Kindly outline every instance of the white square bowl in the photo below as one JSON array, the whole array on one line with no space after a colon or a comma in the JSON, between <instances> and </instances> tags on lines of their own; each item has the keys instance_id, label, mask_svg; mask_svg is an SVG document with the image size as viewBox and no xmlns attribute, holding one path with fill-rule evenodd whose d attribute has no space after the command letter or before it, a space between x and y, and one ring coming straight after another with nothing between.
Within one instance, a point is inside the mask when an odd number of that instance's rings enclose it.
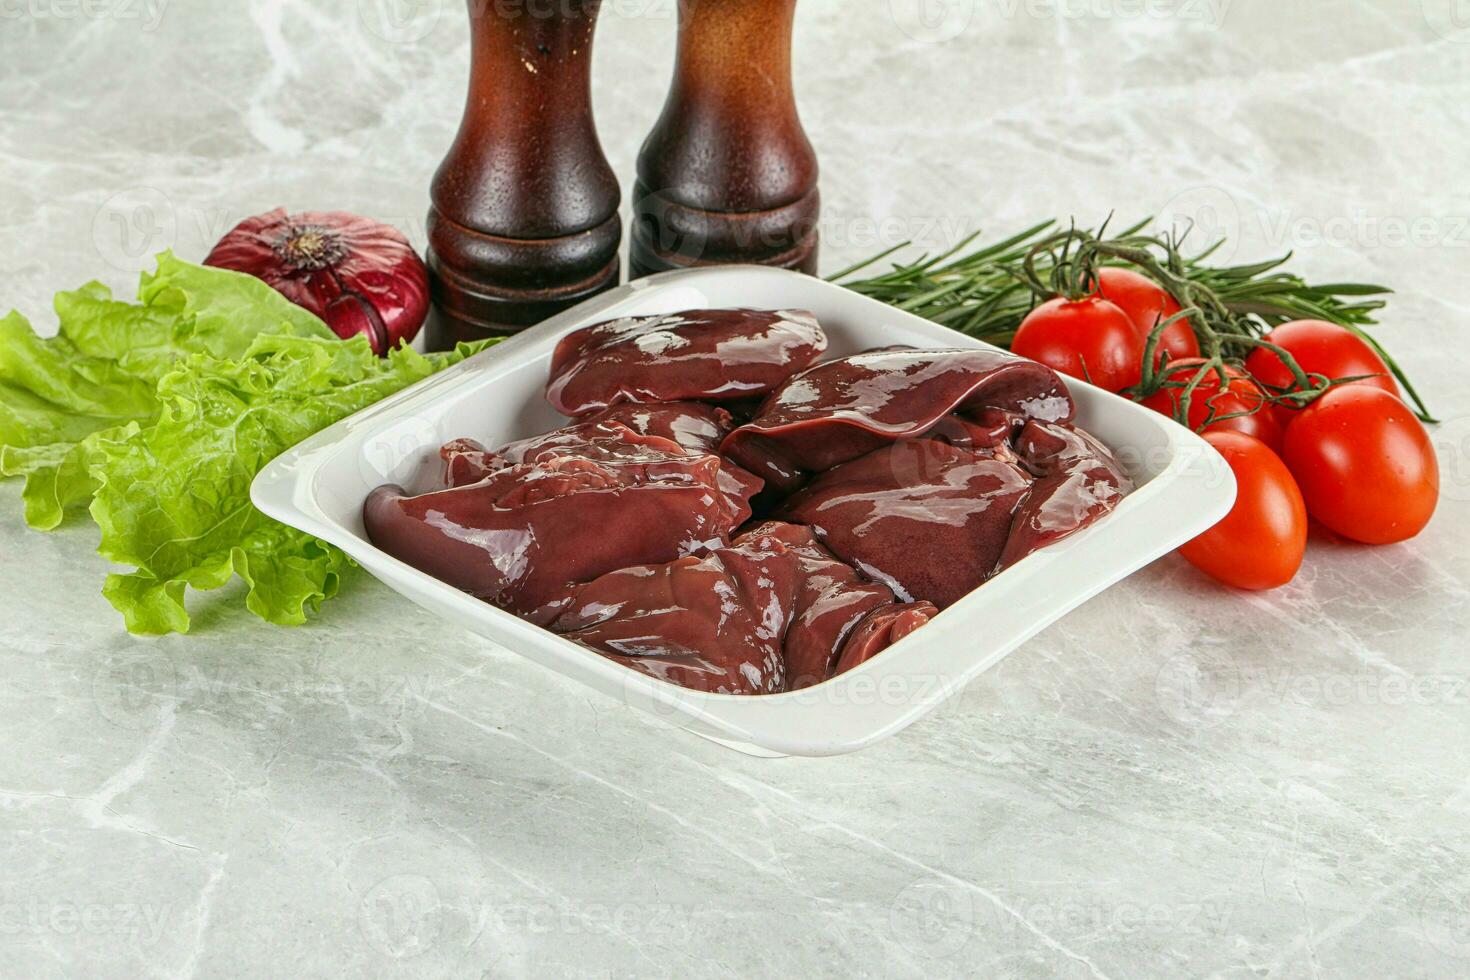
<instances>
[{"instance_id":1,"label":"white square bowl","mask_svg":"<svg viewBox=\"0 0 1470 980\"><path fill-rule=\"evenodd\" d=\"M804 691L764 696L731 696L690 691L624 667L422 573L375 547L366 537L360 510L369 491L388 481L416 490L428 489L439 470L438 449L451 438L470 437L492 446L564 425L542 396L554 344L570 330L615 317L721 307L799 308L813 311L830 337L829 356L842 356L875 346L982 347L981 342L816 278L770 268L735 266L667 273L616 288L315 434L268 465L253 482L252 501L263 513L341 548L387 585L447 622L468 628L548 668L700 735L751 754L823 756L855 751L899 731L921 717L1048 625L1099 592L1207 529L1227 513L1235 498L1235 480L1221 457L1200 438L1157 413L1087 384L1068 380L1078 408L1077 422L1112 447L1139 486L1114 512L1083 532L1029 556L963 599L920 630L855 670Z\"/></svg>"}]
</instances>

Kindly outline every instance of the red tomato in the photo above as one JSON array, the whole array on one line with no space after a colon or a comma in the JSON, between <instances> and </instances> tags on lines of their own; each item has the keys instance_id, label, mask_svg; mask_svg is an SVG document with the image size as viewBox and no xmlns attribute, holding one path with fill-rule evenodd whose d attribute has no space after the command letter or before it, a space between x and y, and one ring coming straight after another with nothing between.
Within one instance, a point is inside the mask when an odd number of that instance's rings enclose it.
<instances>
[{"instance_id":1,"label":"red tomato","mask_svg":"<svg viewBox=\"0 0 1470 980\"><path fill-rule=\"evenodd\" d=\"M1435 511L1439 492L1439 469L1433 446L1423 426L1400 399L1376 387L1351 385L1331 389L1297 415L1286 431L1284 459L1299 483L1312 516L1340 535L1369 544L1387 544L1412 538L1423 529Z\"/></svg>"},{"instance_id":2,"label":"red tomato","mask_svg":"<svg viewBox=\"0 0 1470 980\"><path fill-rule=\"evenodd\" d=\"M1115 267L1102 267L1097 270L1097 293L1124 311L1140 333L1144 345L1160 320L1167 319L1181 312L1181 307L1169 292L1145 275L1131 269ZM1171 360L1198 357L1200 353L1197 339L1187 319L1170 324L1162 333L1156 354L1160 359L1165 351Z\"/></svg>"},{"instance_id":3,"label":"red tomato","mask_svg":"<svg viewBox=\"0 0 1470 980\"><path fill-rule=\"evenodd\" d=\"M1302 320L1281 324L1263 338L1282 348L1294 357L1305 372L1335 378L1369 375L1377 376L1357 383L1371 386L1398 396L1399 390L1387 366L1369 344L1342 326L1319 320ZM1275 352L1258 347L1247 358L1246 367L1251 376L1263 384L1280 389L1296 387L1294 377ZM1298 410L1286 405L1277 405L1277 413L1284 427Z\"/></svg>"},{"instance_id":4,"label":"red tomato","mask_svg":"<svg viewBox=\"0 0 1470 980\"><path fill-rule=\"evenodd\" d=\"M1238 481L1237 500L1228 515L1214 527L1180 548L1181 555L1193 565L1220 582L1242 589L1259 590L1275 588L1288 583L1299 569L1304 556L1308 529L1307 512L1301 492L1283 461L1258 440L1237 432L1214 431L1205 433L1204 439L1223 455Z\"/></svg>"},{"instance_id":5,"label":"red tomato","mask_svg":"<svg viewBox=\"0 0 1470 980\"><path fill-rule=\"evenodd\" d=\"M1225 391L1221 391L1218 377L1213 371L1205 377L1191 394L1188 421L1190 428L1198 432L1213 412L1216 417L1242 412L1255 413L1211 423L1206 431L1237 431L1258 439L1274 452L1280 452L1284 429L1260 388L1240 371L1227 365L1224 370L1229 380ZM1163 388L1141 402L1146 406L1174 418L1183 392L1182 388ZM1186 384L1198 371L1203 359L1192 358L1170 363L1166 369L1166 380Z\"/></svg>"},{"instance_id":6,"label":"red tomato","mask_svg":"<svg viewBox=\"0 0 1470 980\"><path fill-rule=\"evenodd\" d=\"M1041 304L1024 319L1012 343L1012 350L1019 355L1036 360L1062 373L1085 380L1115 393L1140 381L1143 347L1136 329L1126 313L1110 302L1093 295L1075 301L1059 298Z\"/></svg>"}]
</instances>

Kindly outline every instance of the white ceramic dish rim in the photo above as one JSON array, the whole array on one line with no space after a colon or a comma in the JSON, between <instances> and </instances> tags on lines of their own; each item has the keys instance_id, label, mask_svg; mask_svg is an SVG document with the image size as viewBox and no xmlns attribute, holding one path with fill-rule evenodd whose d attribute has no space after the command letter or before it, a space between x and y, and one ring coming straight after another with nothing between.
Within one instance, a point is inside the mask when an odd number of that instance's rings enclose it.
<instances>
[{"instance_id":1,"label":"white ceramic dish rim","mask_svg":"<svg viewBox=\"0 0 1470 980\"><path fill-rule=\"evenodd\" d=\"M321 431L268 464L252 485L252 500L265 514L337 546L405 597L562 674L732 748L763 755L827 755L858 750L902 729L953 695L1046 626L1099 592L1205 530L1226 513L1234 501L1235 481L1223 459L1195 434L1138 405L1080 382L1069 381L1077 401L1131 414L1129 423L1162 438L1169 458L1114 513L1084 532L1032 555L980 588L920 630L855 670L803 691L749 698L691 691L626 668L447 585L388 555L323 508L325 470L404 420L433 413L434 406L549 359L554 342L570 329L629 313L668 312L695 304L660 305L659 298L691 289L710 298L704 305L811 307L845 307L931 341L933 346L986 346L977 341L816 278L764 267L729 266L666 273L617 287ZM966 651L981 613L1005 628L978 655ZM736 301L719 297L774 294L792 297L777 303Z\"/></svg>"}]
</instances>

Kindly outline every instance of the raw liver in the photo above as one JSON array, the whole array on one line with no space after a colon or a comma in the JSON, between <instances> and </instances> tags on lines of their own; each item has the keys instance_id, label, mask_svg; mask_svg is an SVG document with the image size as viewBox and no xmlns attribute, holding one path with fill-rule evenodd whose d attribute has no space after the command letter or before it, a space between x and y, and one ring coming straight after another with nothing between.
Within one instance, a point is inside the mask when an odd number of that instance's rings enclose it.
<instances>
[{"instance_id":1,"label":"raw liver","mask_svg":"<svg viewBox=\"0 0 1470 980\"><path fill-rule=\"evenodd\" d=\"M1072 426L1028 421L1014 441L1021 464L1037 476L1036 483L1018 508L1010 537L998 563L997 571L1005 569L1031 553L1088 526L1113 509L1132 488L1132 484L1107 447L1087 433Z\"/></svg>"},{"instance_id":2,"label":"raw liver","mask_svg":"<svg viewBox=\"0 0 1470 980\"><path fill-rule=\"evenodd\" d=\"M665 564L623 568L577 588L549 628L636 670L695 690L731 694L770 694L786 689L786 662L782 647L804 580L801 556L774 535L745 535L738 544Z\"/></svg>"},{"instance_id":3,"label":"raw liver","mask_svg":"<svg viewBox=\"0 0 1470 980\"><path fill-rule=\"evenodd\" d=\"M546 397L557 410L570 417L589 415L618 404L681 401L739 402L761 397L813 362L826 350L827 340L815 318L806 311L732 310L694 310L661 316L629 317L579 329L560 340L553 357Z\"/></svg>"},{"instance_id":4,"label":"raw liver","mask_svg":"<svg viewBox=\"0 0 1470 980\"><path fill-rule=\"evenodd\" d=\"M720 545L748 514L748 505L721 486L722 461L714 455L689 453L670 440L637 434L615 422L590 426L576 426L507 446L495 454L462 440L444 447L450 489L409 497L399 486L380 487L369 496L363 511L369 538L390 554L461 589L535 620L547 614L540 609L567 586L631 565L674 560L707 545Z\"/></svg>"},{"instance_id":5,"label":"raw liver","mask_svg":"<svg viewBox=\"0 0 1470 980\"><path fill-rule=\"evenodd\" d=\"M856 626L842 650L835 668L835 674L844 673L873 658L929 622L939 611L928 602L902 604L892 604L875 609Z\"/></svg>"},{"instance_id":6,"label":"raw liver","mask_svg":"<svg viewBox=\"0 0 1470 980\"><path fill-rule=\"evenodd\" d=\"M614 422L622 424L639 433L670 439L690 451L714 453L726 435L737 426L729 411L722 407L694 401L675 401L663 403L622 403L585 418L587 423Z\"/></svg>"},{"instance_id":7,"label":"raw liver","mask_svg":"<svg viewBox=\"0 0 1470 980\"><path fill-rule=\"evenodd\" d=\"M690 452L715 454L724 437L736 426L727 409L702 403L682 401L650 404L624 403L589 417L588 423L613 422L622 424L641 434L658 436L672 440ZM731 461L722 459L721 485L728 495L746 504L763 488L763 480ZM748 506L741 520L749 517Z\"/></svg>"},{"instance_id":8,"label":"raw liver","mask_svg":"<svg viewBox=\"0 0 1470 980\"><path fill-rule=\"evenodd\" d=\"M787 664L788 690L797 690L817 684L831 677L844 644L854 628L869 612L894 602L893 592L882 584L868 581L849 565L837 559L818 543L811 528L777 522L766 522L736 539L741 542L764 535L780 539L796 554L803 579L797 595L793 619L785 638L784 648Z\"/></svg>"},{"instance_id":9,"label":"raw liver","mask_svg":"<svg viewBox=\"0 0 1470 980\"><path fill-rule=\"evenodd\" d=\"M1069 424L1074 408L1065 382L1047 367L995 351L881 349L805 369L825 348L826 340L810 313L720 310L612 321L571 334L557 347L547 397L579 422L492 450L468 439L443 446L445 490L412 497L392 485L374 490L363 510L370 538L386 552L646 674L701 691L763 695L812 686L865 662L916 630L1005 567L1102 517L1132 487L1105 446ZM780 517L732 535L750 519L755 495ZM730 409L756 414L738 428ZM770 392L758 407L740 403Z\"/></svg>"},{"instance_id":10,"label":"raw liver","mask_svg":"<svg viewBox=\"0 0 1470 980\"><path fill-rule=\"evenodd\" d=\"M922 435L953 413L969 415L993 408L1052 421L1069 421L1075 409L1065 384L1055 372L1041 364L996 351L970 349L927 351L899 349L869 352L821 364L796 375L771 394L752 421L728 435L720 451L745 468L766 480L776 491L792 492L809 477L901 440Z\"/></svg>"},{"instance_id":11,"label":"raw liver","mask_svg":"<svg viewBox=\"0 0 1470 980\"><path fill-rule=\"evenodd\" d=\"M819 540L838 557L890 588L904 601L928 600L941 609L953 604L991 575L1005 547L1015 508L1031 487L1031 477L1013 462L932 440L918 439L890 445L828 471L787 502L781 514L787 519L812 526Z\"/></svg>"}]
</instances>

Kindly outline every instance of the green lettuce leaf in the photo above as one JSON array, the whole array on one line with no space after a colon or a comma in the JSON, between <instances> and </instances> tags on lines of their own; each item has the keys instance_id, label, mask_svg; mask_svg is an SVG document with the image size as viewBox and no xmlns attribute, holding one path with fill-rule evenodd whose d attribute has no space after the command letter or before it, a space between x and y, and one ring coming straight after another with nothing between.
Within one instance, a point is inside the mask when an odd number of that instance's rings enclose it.
<instances>
[{"instance_id":1,"label":"green lettuce leaf","mask_svg":"<svg viewBox=\"0 0 1470 980\"><path fill-rule=\"evenodd\" d=\"M133 633L187 632L191 624L185 601L190 590L216 590L238 576L247 586L246 607L269 622L296 626L334 594L350 561L343 552L264 516L249 504L249 484L266 463L299 440L479 350L489 342L427 356L400 348L385 359L374 357L364 337L342 342L318 319L251 276L190 264L164 252L154 272L142 275L135 303L117 299L98 282L56 296L59 333L42 339L18 312L0 319L0 476L25 477L23 498L28 524L46 530L59 526L68 510L86 505L103 533L99 553L134 570L109 575L103 590Z\"/></svg>"},{"instance_id":2,"label":"green lettuce leaf","mask_svg":"<svg viewBox=\"0 0 1470 980\"><path fill-rule=\"evenodd\" d=\"M127 373L157 381L175 365L179 357L201 352L223 358L240 358L258 335L269 334L330 338L335 336L314 314L294 304L265 283L249 275L188 263L167 252L160 255L156 272L141 274L137 304L114 301L106 287L93 283L77 291L56 296L55 307L62 324L61 333L84 355L116 361Z\"/></svg>"},{"instance_id":3,"label":"green lettuce leaf","mask_svg":"<svg viewBox=\"0 0 1470 980\"><path fill-rule=\"evenodd\" d=\"M157 385L185 356L205 354L220 358L239 358L261 334L325 338L334 336L317 317L291 303L265 283L247 275L190 264L166 252L158 257L157 271L141 276L137 302L117 301L106 287L96 282L55 297L59 328L57 336L41 339L24 317L14 312L0 320L0 476L25 476L24 502L27 522L44 531L60 525L67 509L86 504L95 486L89 473L98 442L105 433L113 438L131 423L147 425L158 416Z\"/></svg>"},{"instance_id":4,"label":"green lettuce leaf","mask_svg":"<svg viewBox=\"0 0 1470 980\"><path fill-rule=\"evenodd\" d=\"M374 356L365 337L347 340L261 335L240 358L193 355L161 379L156 391L161 410L155 424L117 428L93 441L88 472L97 485L90 512L102 531L101 555L136 570L109 576L103 592L124 617L128 630L139 633L187 632L191 621L184 604L188 590L216 590L238 575L248 587L247 608L273 624L298 625L335 591L349 559L338 550L266 517L249 504L249 486L260 469L277 455L314 432L460 360L484 344L428 356L400 347L383 360Z\"/></svg>"},{"instance_id":5,"label":"green lettuce leaf","mask_svg":"<svg viewBox=\"0 0 1470 980\"><path fill-rule=\"evenodd\" d=\"M38 530L53 530L62 522L67 512L90 503L96 485L89 468L96 457L96 447L101 440L116 437L139 423L135 422L91 433L76 443L60 443L24 448L0 445L0 476L25 476L22 498L25 518L30 526Z\"/></svg>"}]
</instances>

